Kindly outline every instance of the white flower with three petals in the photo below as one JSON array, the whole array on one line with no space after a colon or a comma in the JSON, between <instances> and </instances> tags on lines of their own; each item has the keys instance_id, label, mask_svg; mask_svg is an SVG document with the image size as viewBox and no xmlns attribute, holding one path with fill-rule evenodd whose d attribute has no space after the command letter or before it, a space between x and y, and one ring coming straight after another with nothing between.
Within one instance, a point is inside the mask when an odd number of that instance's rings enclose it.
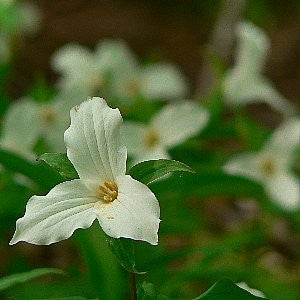
<instances>
[{"instance_id":1,"label":"white flower with three petals","mask_svg":"<svg viewBox=\"0 0 300 300\"><path fill-rule=\"evenodd\" d=\"M264 186L266 191L270 196L278 205L287 210L295 210L299 209L300 201L300 183L298 178L291 170L294 159L294 152L300 144L300 120L294 118L284 122L272 135L269 140L264 146L262 150L257 153L249 153L241 154L231 160L224 166L224 170L229 173L248 177L261 182Z\"/></svg>"},{"instance_id":2,"label":"white flower with three petals","mask_svg":"<svg viewBox=\"0 0 300 300\"><path fill-rule=\"evenodd\" d=\"M0 140L0 147L13 152L30 160L37 158L33 153L33 149L39 138L39 137L43 136L52 151L63 152L65 148L63 138L63 133L67 128L70 120L69 113L70 109L81 101L83 95L79 90L75 89L73 90L60 92L50 103L38 103L29 98L24 98L19 100L12 104L4 118L2 134Z\"/></svg>"},{"instance_id":3,"label":"white flower with three petals","mask_svg":"<svg viewBox=\"0 0 300 300\"><path fill-rule=\"evenodd\" d=\"M264 32L253 24L248 22L242 22L238 24L237 29L238 45L235 66L226 73L223 84L224 96L226 102L233 106L240 106L255 102L265 102L275 109L283 113L289 114L293 113L293 105L283 96L278 92L269 80L262 75L263 69L269 48L270 41Z\"/></svg>"},{"instance_id":4,"label":"white flower with three petals","mask_svg":"<svg viewBox=\"0 0 300 300\"><path fill-rule=\"evenodd\" d=\"M138 96L142 96L152 100L162 100L178 99L187 96L188 90L187 80L180 70L174 64L163 62L150 64L145 66L141 66L138 60L128 47L124 41L106 41L106 53L114 53L115 60L115 64L111 64L112 68L110 70L110 79L111 93L117 97L126 99Z\"/></svg>"},{"instance_id":5,"label":"white flower with three petals","mask_svg":"<svg viewBox=\"0 0 300 300\"><path fill-rule=\"evenodd\" d=\"M206 125L209 118L209 114L206 109L195 103L187 101L166 105L156 114L152 118L149 125L135 122L125 122L121 129L121 135L123 142L126 146L129 154L133 157L136 163L146 160L169 158L167 150L177 145L182 143L203 129Z\"/></svg>"},{"instance_id":6,"label":"white flower with three petals","mask_svg":"<svg viewBox=\"0 0 300 300\"><path fill-rule=\"evenodd\" d=\"M9 244L14 244L20 241L24 241L35 244L50 244L70 237L77 228L89 228L96 218L106 234L115 238L123 237L147 242L154 245L158 242L159 215L160 211L159 204L155 196L147 186L126 175L126 148L119 143L119 131L122 120L119 110L108 107L104 99L98 98L93 98L72 109L71 114L71 124L65 133L65 140L67 151L67 155L77 171L80 179L73 180L64 182L56 186L45 196L33 196L28 202L25 214L21 219L17 220L15 235Z\"/></svg>"}]
</instances>

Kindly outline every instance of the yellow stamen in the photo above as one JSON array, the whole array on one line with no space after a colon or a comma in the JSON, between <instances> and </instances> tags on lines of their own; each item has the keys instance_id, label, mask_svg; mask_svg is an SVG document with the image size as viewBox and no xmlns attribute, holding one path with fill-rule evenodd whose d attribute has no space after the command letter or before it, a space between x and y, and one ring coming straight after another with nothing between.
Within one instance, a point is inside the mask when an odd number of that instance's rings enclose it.
<instances>
[{"instance_id":1,"label":"yellow stamen","mask_svg":"<svg viewBox=\"0 0 300 300\"><path fill-rule=\"evenodd\" d=\"M106 202L113 202L116 198L117 200L118 192L118 188L116 183L115 182L107 181L108 182L104 182L104 187L103 185L99 186L99 197Z\"/></svg>"},{"instance_id":2,"label":"yellow stamen","mask_svg":"<svg viewBox=\"0 0 300 300\"><path fill-rule=\"evenodd\" d=\"M264 161L263 161L261 165L261 169L264 175L269 177L274 175L276 171L276 165L275 165L273 160L269 158Z\"/></svg>"},{"instance_id":3,"label":"yellow stamen","mask_svg":"<svg viewBox=\"0 0 300 300\"><path fill-rule=\"evenodd\" d=\"M149 131L145 136L144 141L146 148L150 148L154 147L157 143L159 139L158 135L153 131Z\"/></svg>"},{"instance_id":4,"label":"yellow stamen","mask_svg":"<svg viewBox=\"0 0 300 300\"><path fill-rule=\"evenodd\" d=\"M44 123L49 124L53 123L54 119L55 121L56 115L54 110L50 108L47 108L43 110L41 114L42 119Z\"/></svg>"}]
</instances>

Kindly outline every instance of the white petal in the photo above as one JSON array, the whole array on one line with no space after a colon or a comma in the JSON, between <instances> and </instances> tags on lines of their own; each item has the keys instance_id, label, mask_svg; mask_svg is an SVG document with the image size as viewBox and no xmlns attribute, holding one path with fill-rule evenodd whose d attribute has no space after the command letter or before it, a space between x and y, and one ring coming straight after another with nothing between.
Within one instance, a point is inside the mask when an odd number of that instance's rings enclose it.
<instances>
[{"instance_id":1,"label":"white petal","mask_svg":"<svg viewBox=\"0 0 300 300\"><path fill-rule=\"evenodd\" d=\"M285 114L291 114L293 111L293 105L276 90L270 82L259 75L253 76L249 76L246 74L244 74L238 70L230 70L225 77L223 85L224 93L226 102L231 105L245 105L249 103L261 103L263 102L268 104L275 109Z\"/></svg>"},{"instance_id":2,"label":"white petal","mask_svg":"<svg viewBox=\"0 0 300 300\"><path fill-rule=\"evenodd\" d=\"M77 171L81 179L96 181L100 184L106 181L114 181L117 176L126 174L126 149L120 146L119 140L120 138L120 127L122 120L119 110L110 108L106 103L104 99L94 97L94 98L84 102L79 107L74 107L71 111L71 124L65 133L65 141L67 149L67 155Z\"/></svg>"},{"instance_id":3,"label":"white petal","mask_svg":"<svg viewBox=\"0 0 300 300\"><path fill-rule=\"evenodd\" d=\"M257 155L252 153L243 153L245 154L240 154L235 157L231 159L223 166L223 170L227 173L234 175L238 175L247 177L256 180L261 180L263 179L259 166L260 161Z\"/></svg>"},{"instance_id":4,"label":"white petal","mask_svg":"<svg viewBox=\"0 0 300 300\"><path fill-rule=\"evenodd\" d=\"M89 63L92 59L92 55L90 51L86 48L76 44L69 44L59 49L54 55L52 59L52 66L56 71L63 72L69 72L75 68L78 68L78 66L83 66Z\"/></svg>"},{"instance_id":5,"label":"white petal","mask_svg":"<svg viewBox=\"0 0 300 300\"><path fill-rule=\"evenodd\" d=\"M134 122L124 122L121 127L121 139L122 143L126 146L128 153L128 154L137 155L142 153L145 151L143 146L143 142L146 130L146 128L143 124Z\"/></svg>"},{"instance_id":6,"label":"white petal","mask_svg":"<svg viewBox=\"0 0 300 300\"><path fill-rule=\"evenodd\" d=\"M255 296L265 298L265 295L260 291L256 289L251 288L246 284L248 283L242 282L238 283L236 283L236 285L245 290L249 292Z\"/></svg>"},{"instance_id":7,"label":"white petal","mask_svg":"<svg viewBox=\"0 0 300 300\"><path fill-rule=\"evenodd\" d=\"M156 64L145 67L141 75L141 93L150 99L165 99L182 98L186 96L188 91L187 81L183 74L174 66L170 64L166 64L160 63L161 64Z\"/></svg>"},{"instance_id":8,"label":"white petal","mask_svg":"<svg viewBox=\"0 0 300 300\"><path fill-rule=\"evenodd\" d=\"M17 220L15 233L10 243L11 245L21 241L25 241L29 243L40 245L46 245L66 239L70 237L77 228L86 228L90 227L96 217L95 210L95 203L98 199L92 196L84 183L80 180L74 180L62 183L53 188L46 196L33 196L27 203L25 215L21 218Z\"/></svg>"},{"instance_id":9,"label":"white petal","mask_svg":"<svg viewBox=\"0 0 300 300\"><path fill-rule=\"evenodd\" d=\"M161 142L164 146L171 147L178 144L183 142L197 133L207 124L209 117L208 112L195 103L190 102L186 102L168 105L166 106L159 112L154 116L151 122L151 127L159 134Z\"/></svg>"},{"instance_id":10,"label":"white petal","mask_svg":"<svg viewBox=\"0 0 300 300\"><path fill-rule=\"evenodd\" d=\"M277 203L279 205L283 208L287 210L295 210L299 209L300 205L300 183L297 177L287 173L288 172L282 172L271 178L266 183L266 190Z\"/></svg>"},{"instance_id":11,"label":"white petal","mask_svg":"<svg viewBox=\"0 0 300 300\"><path fill-rule=\"evenodd\" d=\"M264 149L270 151L274 152L274 151L284 155L286 157L293 153L296 148L300 145L300 119L292 118L282 123L274 132L265 146Z\"/></svg>"},{"instance_id":12,"label":"white petal","mask_svg":"<svg viewBox=\"0 0 300 300\"><path fill-rule=\"evenodd\" d=\"M51 151L56 152L65 152L64 133L70 124L70 111L72 107L81 103L82 99L86 99L86 94L82 90L78 89L66 90L61 91L50 104L44 104L40 105L39 110L39 116L40 116L43 135L47 143L50 147ZM47 121L47 114L53 118Z\"/></svg>"},{"instance_id":13,"label":"white petal","mask_svg":"<svg viewBox=\"0 0 300 300\"><path fill-rule=\"evenodd\" d=\"M0 143L1 147L5 148L18 154L23 155L29 158L33 158L32 150L37 140L40 133L40 122L38 116L38 108L37 104L32 101L28 99L23 99L15 103L11 106L5 117L4 122L1 141Z\"/></svg>"},{"instance_id":14,"label":"white petal","mask_svg":"<svg viewBox=\"0 0 300 300\"><path fill-rule=\"evenodd\" d=\"M264 32L253 24L249 22L242 22L238 24L236 32L238 39L237 58L236 67L245 73L249 72L253 73L261 71L265 62L266 58L267 52L270 46L270 42L268 38Z\"/></svg>"},{"instance_id":15,"label":"white petal","mask_svg":"<svg viewBox=\"0 0 300 300\"><path fill-rule=\"evenodd\" d=\"M112 237L117 238L121 237L145 241L151 244L156 245L158 242L158 233L160 218L159 220L160 211L159 204L155 196L147 186L133 179L129 175L125 175L118 178L117 182L119 191L118 199L108 204L99 204L99 210L97 215L100 225L106 234Z\"/></svg>"},{"instance_id":16,"label":"white petal","mask_svg":"<svg viewBox=\"0 0 300 300\"><path fill-rule=\"evenodd\" d=\"M106 40L99 45L96 51L96 55L103 66L110 79L110 83L111 93L116 96L122 98L126 98L132 96L132 86L135 86L138 79L139 71L138 61L125 42L118 40L119 41Z\"/></svg>"}]
</instances>

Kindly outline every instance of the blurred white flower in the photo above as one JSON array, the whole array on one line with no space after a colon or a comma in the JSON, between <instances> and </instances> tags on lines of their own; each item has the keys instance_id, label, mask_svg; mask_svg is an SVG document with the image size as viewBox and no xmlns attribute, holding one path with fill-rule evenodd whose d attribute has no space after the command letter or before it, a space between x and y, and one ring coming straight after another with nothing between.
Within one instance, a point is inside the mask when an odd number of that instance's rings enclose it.
<instances>
[{"instance_id":1,"label":"blurred white flower","mask_svg":"<svg viewBox=\"0 0 300 300\"><path fill-rule=\"evenodd\" d=\"M94 54L88 49L76 44L69 44L58 50L54 55L52 61L52 67L62 75L58 83L59 87L63 89L71 89L78 87L88 95L90 95L103 89L103 88L106 83L105 75L107 62L101 58L101 54L97 50Z\"/></svg>"},{"instance_id":2,"label":"blurred white flower","mask_svg":"<svg viewBox=\"0 0 300 300\"><path fill-rule=\"evenodd\" d=\"M70 119L69 113L71 108L81 102L82 97L80 91L76 90L61 92L50 103L38 103L29 98L25 98L12 104L4 119L3 126L2 135L0 139L0 147L4 148L28 159L31 160L35 159L33 149L37 142L39 137L43 137L49 146L51 151L59 152L63 152L65 149L63 138L63 134L69 125Z\"/></svg>"},{"instance_id":3,"label":"blurred white flower","mask_svg":"<svg viewBox=\"0 0 300 300\"><path fill-rule=\"evenodd\" d=\"M126 148L121 146L119 142L119 131L122 120L119 110L110 108L103 99L94 98L83 103L78 107L74 107L71 111L71 124L65 133L65 140L68 157L76 169L80 178L62 183L53 188L46 196L34 196L29 200L24 217L18 220L16 224L16 231L10 243L11 245L20 241L24 241L35 244L50 244L70 237L77 228L89 228L96 218L106 234L115 238L122 237L149 242L154 245L158 243L158 234L160 209L157 199L147 186L126 175Z\"/></svg>"},{"instance_id":4,"label":"blurred white flower","mask_svg":"<svg viewBox=\"0 0 300 300\"><path fill-rule=\"evenodd\" d=\"M161 109L156 115L154 115L148 126L141 123L131 122L125 122L121 128L121 135L123 142L126 146L129 154L133 156L135 163L147 160L165 158L169 158L167 151L169 148L182 143L189 138L196 134L205 127L208 121L209 117L208 113L205 109L194 103L186 101L185 102L170 104Z\"/></svg>"},{"instance_id":5,"label":"blurred white flower","mask_svg":"<svg viewBox=\"0 0 300 300\"><path fill-rule=\"evenodd\" d=\"M272 135L269 140L264 146L260 152L256 153L249 153L241 154L230 160L224 167L224 169L227 173L240 175L251 178L260 182L264 185L266 191L270 196L278 205L287 210L296 210L299 208L300 200L300 183L298 178L292 173L291 169L294 158L294 152L300 144L300 119L291 119L284 122Z\"/></svg>"},{"instance_id":6,"label":"blurred white flower","mask_svg":"<svg viewBox=\"0 0 300 300\"><path fill-rule=\"evenodd\" d=\"M120 98L129 98L141 95L146 98L152 100L176 99L185 97L188 92L188 85L185 77L176 66L169 63L155 63L144 66L140 66L138 59L133 54L125 43L121 41L111 41L106 43L105 47L107 52L114 53L114 57L117 57L116 63L114 64L110 74L111 84L111 89L113 94Z\"/></svg>"},{"instance_id":7,"label":"blurred white flower","mask_svg":"<svg viewBox=\"0 0 300 300\"><path fill-rule=\"evenodd\" d=\"M64 152L65 148L63 136L64 131L66 130L70 123L70 109L76 105L82 102L83 96L86 97L86 95L80 90L75 88L71 90L61 91L51 102L47 103L38 103L37 108L36 115L38 116L39 120L40 135L44 138L52 151L57 152Z\"/></svg>"},{"instance_id":8,"label":"blurred white flower","mask_svg":"<svg viewBox=\"0 0 300 300\"><path fill-rule=\"evenodd\" d=\"M18 36L22 34L32 34L36 33L39 28L41 21L41 14L39 10L35 5L31 3L23 2L12 0L0 0L0 22L1 26L0 31L0 63L2 62L6 63L10 58L11 54L11 50L10 48L13 43L14 39Z\"/></svg>"},{"instance_id":9,"label":"blurred white flower","mask_svg":"<svg viewBox=\"0 0 300 300\"><path fill-rule=\"evenodd\" d=\"M141 68L136 58L124 42L120 41L106 40L98 44L94 54L88 49L79 45L71 44L59 49L54 56L52 61L52 65L54 69L62 74L59 84L62 89L67 89L75 87L81 87L89 95L104 90L119 98L128 98L139 95L142 95L150 99L169 99L182 97L186 95L187 91L187 85L184 77L174 65L164 63L154 64Z\"/></svg>"},{"instance_id":10,"label":"blurred white flower","mask_svg":"<svg viewBox=\"0 0 300 300\"><path fill-rule=\"evenodd\" d=\"M41 23L42 16L40 11L37 6L32 3L26 2L23 2L19 3L19 17L20 15L19 21L19 25L21 32L26 33L24 34L32 35L36 33L40 27Z\"/></svg>"},{"instance_id":11,"label":"blurred white flower","mask_svg":"<svg viewBox=\"0 0 300 300\"><path fill-rule=\"evenodd\" d=\"M235 66L226 73L223 84L224 96L226 102L233 106L245 105L252 102L264 102L280 112L289 114L293 113L293 105L286 100L286 98L279 93L268 79L263 76L262 73L270 46L270 41L264 32L253 24L246 22L241 22L237 27L238 46L237 49Z\"/></svg>"},{"instance_id":12,"label":"blurred white flower","mask_svg":"<svg viewBox=\"0 0 300 300\"><path fill-rule=\"evenodd\" d=\"M265 296L261 291L251 288L246 284L248 283L242 282L235 284L237 285L241 288L247 291L253 295L259 297L265 298Z\"/></svg>"}]
</instances>

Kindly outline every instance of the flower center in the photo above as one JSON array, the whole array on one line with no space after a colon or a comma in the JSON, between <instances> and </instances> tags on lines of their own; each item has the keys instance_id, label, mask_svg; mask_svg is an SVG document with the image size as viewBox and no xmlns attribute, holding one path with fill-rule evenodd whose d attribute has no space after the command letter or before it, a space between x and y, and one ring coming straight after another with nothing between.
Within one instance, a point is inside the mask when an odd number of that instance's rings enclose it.
<instances>
[{"instance_id":1,"label":"flower center","mask_svg":"<svg viewBox=\"0 0 300 300\"><path fill-rule=\"evenodd\" d=\"M54 110L50 108L47 108L42 111L42 119L45 124L49 124L53 123L56 117L55 111Z\"/></svg>"},{"instance_id":2,"label":"flower center","mask_svg":"<svg viewBox=\"0 0 300 300\"><path fill-rule=\"evenodd\" d=\"M130 81L127 85L127 91L130 96L134 96L138 94L140 87L140 82L138 80L134 79Z\"/></svg>"},{"instance_id":3,"label":"flower center","mask_svg":"<svg viewBox=\"0 0 300 300\"><path fill-rule=\"evenodd\" d=\"M150 132L146 133L144 140L145 146L148 148L153 148L158 142L159 138L155 131L148 131Z\"/></svg>"},{"instance_id":4,"label":"flower center","mask_svg":"<svg viewBox=\"0 0 300 300\"><path fill-rule=\"evenodd\" d=\"M85 82L86 86L91 89L98 89L102 86L104 85L104 81L101 76L102 75L97 74L93 74L88 77L87 78Z\"/></svg>"},{"instance_id":5,"label":"flower center","mask_svg":"<svg viewBox=\"0 0 300 300\"><path fill-rule=\"evenodd\" d=\"M264 160L261 165L261 169L264 175L268 177L270 177L274 175L276 171L276 166L273 160L269 158L265 160Z\"/></svg>"},{"instance_id":6,"label":"flower center","mask_svg":"<svg viewBox=\"0 0 300 300\"><path fill-rule=\"evenodd\" d=\"M99 186L99 197L108 203L112 202L117 198L118 194L118 188L116 183L111 181L106 181L108 182L104 182L104 185Z\"/></svg>"}]
</instances>

